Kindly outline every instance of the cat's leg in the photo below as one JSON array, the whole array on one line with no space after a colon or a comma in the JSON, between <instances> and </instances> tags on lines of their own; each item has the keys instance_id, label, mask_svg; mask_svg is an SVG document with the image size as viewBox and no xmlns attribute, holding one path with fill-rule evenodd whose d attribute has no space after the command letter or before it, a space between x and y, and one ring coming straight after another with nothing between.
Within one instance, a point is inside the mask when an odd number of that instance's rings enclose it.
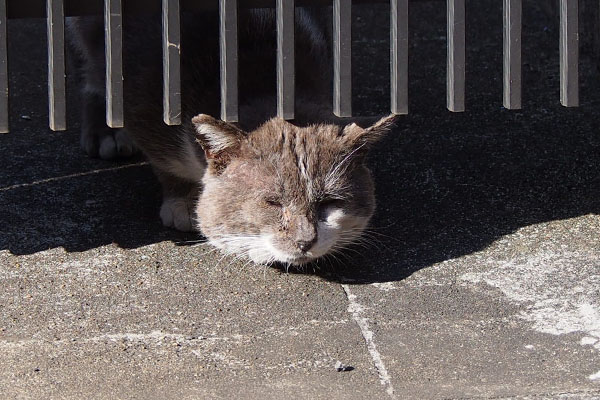
<instances>
[{"instance_id":1,"label":"cat's leg","mask_svg":"<svg viewBox=\"0 0 600 400\"><path fill-rule=\"evenodd\" d=\"M161 183L163 191L163 199L160 211L160 217L164 226L174 228L180 231L193 231L198 230L195 215L195 206L199 195L200 189L199 185L177 177L173 175L155 168L155 173Z\"/></svg>"},{"instance_id":2,"label":"cat's leg","mask_svg":"<svg viewBox=\"0 0 600 400\"><path fill-rule=\"evenodd\" d=\"M113 159L119 157L128 157L136 153L137 150L126 129L112 129L107 126L105 120L105 101L104 96L85 88L82 94L83 103L82 107L81 144L82 149L91 157L99 157L103 159Z\"/></svg>"},{"instance_id":3,"label":"cat's leg","mask_svg":"<svg viewBox=\"0 0 600 400\"><path fill-rule=\"evenodd\" d=\"M102 17L76 17L67 19L66 26L71 47L74 51L75 65L80 72L84 87L81 92L82 108L81 134L80 139L82 148L90 157L99 157L103 159L111 159L119 157L129 157L137 151L126 130L109 128L106 124L105 85L105 74L104 29Z\"/></svg>"}]
</instances>

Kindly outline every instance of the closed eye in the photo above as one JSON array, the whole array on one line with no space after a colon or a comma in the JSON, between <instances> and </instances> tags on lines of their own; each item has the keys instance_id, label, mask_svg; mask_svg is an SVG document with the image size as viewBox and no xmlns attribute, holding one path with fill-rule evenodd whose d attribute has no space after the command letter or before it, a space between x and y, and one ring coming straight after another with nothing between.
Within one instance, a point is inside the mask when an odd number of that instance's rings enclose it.
<instances>
[{"instance_id":1,"label":"closed eye","mask_svg":"<svg viewBox=\"0 0 600 400\"><path fill-rule=\"evenodd\" d=\"M276 207L281 208L282 206L281 202L279 200L275 199L270 199L270 198L264 200L265 204L272 207Z\"/></svg>"},{"instance_id":2,"label":"closed eye","mask_svg":"<svg viewBox=\"0 0 600 400\"><path fill-rule=\"evenodd\" d=\"M341 206L343 201L340 199L333 198L331 199L326 199L319 202L319 206L322 207L339 207Z\"/></svg>"}]
</instances>

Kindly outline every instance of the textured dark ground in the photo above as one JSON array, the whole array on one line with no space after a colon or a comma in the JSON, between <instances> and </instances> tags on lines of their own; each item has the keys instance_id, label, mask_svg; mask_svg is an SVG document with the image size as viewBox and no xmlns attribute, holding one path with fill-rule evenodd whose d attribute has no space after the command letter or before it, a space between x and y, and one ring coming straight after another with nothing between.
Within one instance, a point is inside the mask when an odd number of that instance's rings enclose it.
<instances>
[{"instance_id":1,"label":"textured dark ground","mask_svg":"<svg viewBox=\"0 0 600 400\"><path fill-rule=\"evenodd\" d=\"M371 161L377 182L378 211L372 225L377 245L348 255L349 261L314 272L285 274L278 270L232 263L204 246L186 244L197 237L163 229L158 219L159 187L143 159L112 162L90 159L81 153L78 142L78 103L74 80L69 80L70 130L56 133L47 130L45 27L43 21L9 21L12 132L0 138L0 282L0 345L1 353L0 392L7 398L225 398L243 395L249 398L467 398L600 398L600 191L599 78L586 42L582 44L581 107L567 110L559 105L557 20L529 1L524 4L523 111L502 109L502 2L467 2L467 112L454 115L445 109L445 4L440 2L411 3L410 112L372 154ZM385 6L355 6L354 41L354 108L359 115L386 114L388 107L388 18ZM337 360L355 366L353 371L339 373L333 368Z\"/></svg>"}]
</instances>

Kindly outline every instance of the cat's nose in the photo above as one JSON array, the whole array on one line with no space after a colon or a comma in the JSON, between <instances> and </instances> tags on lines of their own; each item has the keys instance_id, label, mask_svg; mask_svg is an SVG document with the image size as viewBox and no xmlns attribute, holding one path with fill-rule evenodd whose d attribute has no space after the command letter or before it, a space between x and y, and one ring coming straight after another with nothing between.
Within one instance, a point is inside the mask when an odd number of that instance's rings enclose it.
<instances>
[{"instance_id":1,"label":"cat's nose","mask_svg":"<svg viewBox=\"0 0 600 400\"><path fill-rule=\"evenodd\" d=\"M299 250L303 252L306 252L310 250L316 241L316 237L311 240L305 240L297 241L296 244Z\"/></svg>"},{"instance_id":2,"label":"cat's nose","mask_svg":"<svg viewBox=\"0 0 600 400\"><path fill-rule=\"evenodd\" d=\"M306 253L314 244L317 240L317 230L315 224L309 220L307 216L303 215L299 215L294 218L292 222L293 222L294 241L296 246L301 252Z\"/></svg>"}]
</instances>

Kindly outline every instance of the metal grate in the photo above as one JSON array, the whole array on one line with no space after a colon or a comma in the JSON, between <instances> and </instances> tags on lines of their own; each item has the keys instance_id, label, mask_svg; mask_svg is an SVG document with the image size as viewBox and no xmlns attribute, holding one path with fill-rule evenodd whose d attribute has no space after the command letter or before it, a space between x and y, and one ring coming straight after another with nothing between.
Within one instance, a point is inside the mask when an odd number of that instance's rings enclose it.
<instances>
[{"instance_id":1,"label":"metal grate","mask_svg":"<svg viewBox=\"0 0 600 400\"><path fill-rule=\"evenodd\" d=\"M164 77L163 82L163 119L166 124L171 125L177 125L181 124L181 94L180 71L180 17L179 0L163 0L162 16L163 64Z\"/></svg>"},{"instance_id":2,"label":"metal grate","mask_svg":"<svg viewBox=\"0 0 600 400\"><path fill-rule=\"evenodd\" d=\"M14 1L0 0L0 132L8 132L9 123L8 102L9 85L7 70L7 18L47 17L48 47L49 125L52 130L66 130L65 55L64 16L99 14L104 13L106 61L106 122L109 127L123 127L122 13L147 13L162 12L163 44L163 118L165 123L171 125L181 124L180 43L180 9L200 10L219 7L220 20L221 118L226 121L238 121L238 38L237 15L239 5L237 0L196 1L192 0L164 0L159 1L133 0L93 0L83 2L72 0L26 0ZM352 0L244 0L243 7L275 7L277 17L277 114L286 119L294 119L294 10L296 6L333 5L333 110L338 117L352 116L351 18ZM408 0L354 0L354 2L387 2L390 6L390 78L391 82L390 107L393 114L406 114L408 110ZM447 0L447 108L454 112L465 111L465 0ZM521 105L521 48L522 0L503 0L504 41L503 104L508 109L519 109ZM579 105L578 83L578 0L560 0L560 100L562 105L569 107Z\"/></svg>"},{"instance_id":3,"label":"metal grate","mask_svg":"<svg viewBox=\"0 0 600 400\"><path fill-rule=\"evenodd\" d=\"M9 99L8 94L9 90L8 73L7 28L7 23L6 0L0 0L0 133L7 133L9 129L8 117L9 113L8 101Z\"/></svg>"},{"instance_id":4,"label":"metal grate","mask_svg":"<svg viewBox=\"0 0 600 400\"><path fill-rule=\"evenodd\" d=\"M503 0L503 50L504 54L503 79L503 104L506 109L521 109L521 35L522 13L522 0Z\"/></svg>"},{"instance_id":5,"label":"metal grate","mask_svg":"<svg viewBox=\"0 0 600 400\"><path fill-rule=\"evenodd\" d=\"M562 105L568 107L579 106L579 88L578 59L579 55L578 30L578 0L560 0L560 97Z\"/></svg>"}]
</instances>

